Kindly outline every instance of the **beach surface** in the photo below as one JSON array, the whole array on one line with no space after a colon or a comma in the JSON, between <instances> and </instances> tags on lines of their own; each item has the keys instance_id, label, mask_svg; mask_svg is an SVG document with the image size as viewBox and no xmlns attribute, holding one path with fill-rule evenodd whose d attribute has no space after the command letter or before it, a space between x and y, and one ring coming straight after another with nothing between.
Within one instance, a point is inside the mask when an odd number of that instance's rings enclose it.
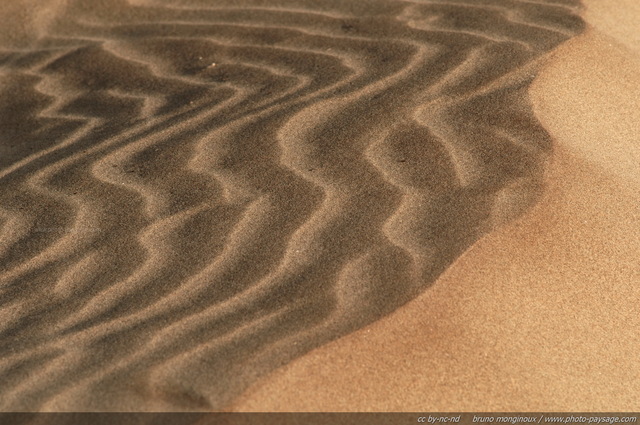
<instances>
[{"instance_id":1,"label":"beach surface","mask_svg":"<svg viewBox=\"0 0 640 425\"><path fill-rule=\"evenodd\" d=\"M0 383L0 411L296 411L639 410L640 248L640 96L639 8L633 0L615 0L616 9L578 0L326 0L48 0L24 0L0 4L0 108Z\"/></svg>"}]
</instances>

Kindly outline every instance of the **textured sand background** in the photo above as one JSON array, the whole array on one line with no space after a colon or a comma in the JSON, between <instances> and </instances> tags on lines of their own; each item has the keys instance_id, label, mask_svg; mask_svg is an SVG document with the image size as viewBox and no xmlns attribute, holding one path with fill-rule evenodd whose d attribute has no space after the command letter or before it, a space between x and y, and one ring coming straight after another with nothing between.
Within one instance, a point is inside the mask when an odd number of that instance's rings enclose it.
<instances>
[{"instance_id":1,"label":"textured sand background","mask_svg":"<svg viewBox=\"0 0 640 425\"><path fill-rule=\"evenodd\" d=\"M483 238L450 267L431 289L414 301L383 320L316 351L273 374L271 378L254 387L236 407L240 410L351 410L440 411L455 410L488 411L638 411L640 407L640 259L640 43L640 3L633 1L586 1L589 31L555 50L529 91L537 116L555 139L553 163L549 169L546 191L540 203L519 220Z\"/></svg>"},{"instance_id":2,"label":"textured sand background","mask_svg":"<svg viewBox=\"0 0 640 425\"><path fill-rule=\"evenodd\" d=\"M454 0L446 1L373 0L361 1L50 0L0 3L0 112L0 382L0 410L282 410L637 409L638 392L638 236L637 57L632 2L617 2L629 30L622 30L609 10L582 10L579 1ZM583 15L597 27L584 33Z\"/></svg>"}]
</instances>

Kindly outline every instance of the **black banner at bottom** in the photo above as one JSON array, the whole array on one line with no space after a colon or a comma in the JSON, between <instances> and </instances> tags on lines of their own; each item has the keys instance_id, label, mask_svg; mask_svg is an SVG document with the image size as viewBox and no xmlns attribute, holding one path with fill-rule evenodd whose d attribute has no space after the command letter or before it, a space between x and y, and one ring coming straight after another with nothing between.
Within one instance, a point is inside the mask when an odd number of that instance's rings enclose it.
<instances>
[{"instance_id":1,"label":"black banner at bottom","mask_svg":"<svg viewBox=\"0 0 640 425\"><path fill-rule=\"evenodd\" d=\"M109 425L113 424L124 425L268 425L314 425L337 424L353 425L456 424L508 424L512 425L541 424L547 425L558 424L639 424L640 413L565 413L560 412L494 413L488 412L468 413L334 413L106 413L93 412L91 413L0 413L0 425Z\"/></svg>"}]
</instances>

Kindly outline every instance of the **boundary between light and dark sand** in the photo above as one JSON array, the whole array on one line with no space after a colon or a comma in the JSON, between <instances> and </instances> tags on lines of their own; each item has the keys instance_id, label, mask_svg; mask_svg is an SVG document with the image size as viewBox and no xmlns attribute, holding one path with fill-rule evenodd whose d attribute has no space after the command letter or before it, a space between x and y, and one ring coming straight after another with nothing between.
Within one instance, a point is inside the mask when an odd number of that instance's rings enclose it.
<instances>
[{"instance_id":1,"label":"boundary between light and dark sand","mask_svg":"<svg viewBox=\"0 0 640 425\"><path fill-rule=\"evenodd\" d=\"M550 54L547 63L529 90L536 114L555 140L554 158L547 175L547 187L541 201L521 219L485 236L450 267L430 290L389 317L299 359L252 388L236 405L236 410L437 410L496 411L549 410L638 410L640 406L639 316L640 268L637 254L640 250L640 73L640 51L620 42L638 37L637 26L622 27L620 22L640 22L637 3L630 2L602 5L610 15L603 19L598 1L592 0L586 15L592 27L583 35L569 41Z\"/></svg>"}]
</instances>

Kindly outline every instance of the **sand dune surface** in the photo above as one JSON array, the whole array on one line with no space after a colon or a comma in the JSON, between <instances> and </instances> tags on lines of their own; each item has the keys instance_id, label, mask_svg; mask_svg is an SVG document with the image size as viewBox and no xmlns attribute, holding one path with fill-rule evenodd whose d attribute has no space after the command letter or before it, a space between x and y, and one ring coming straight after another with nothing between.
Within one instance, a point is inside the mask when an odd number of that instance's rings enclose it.
<instances>
[{"instance_id":1,"label":"sand dune surface","mask_svg":"<svg viewBox=\"0 0 640 425\"><path fill-rule=\"evenodd\" d=\"M0 30L0 383L0 411L289 410L384 410L547 407L602 406L626 388L614 406L632 407L638 384L621 370L636 370L631 299L637 299L637 202L637 179L634 117L615 113L637 101L632 49L636 43L619 30L608 39L585 31L585 11L578 0L67 0L40 2L3 2L0 18L9 23ZM589 95L600 96L610 115L599 115ZM610 145L590 146L614 127ZM613 80L616 97L607 97L599 91ZM536 373L550 373L551 385L543 388ZM592 48L601 49L610 62L600 63ZM607 79L614 63L624 77ZM569 392L565 370L578 385Z\"/></svg>"},{"instance_id":2,"label":"sand dune surface","mask_svg":"<svg viewBox=\"0 0 640 425\"><path fill-rule=\"evenodd\" d=\"M296 361L251 389L236 406L237 410L506 411L636 411L640 408L639 311L640 285L640 184L638 124L640 120L640 75L637 71L640 52L616 40L617 34L637 35L637 26L618 26L620 22L640 22L635 5L622 3L609 20L590 19L604 4L595 1L587 2L590 30L553 51L529 91L536 115L554 139L553 161L547 172L547 184L540 202L521 218L486 236L458 259L428 291L392 315Z\"/></svg>"}]
</instances>

